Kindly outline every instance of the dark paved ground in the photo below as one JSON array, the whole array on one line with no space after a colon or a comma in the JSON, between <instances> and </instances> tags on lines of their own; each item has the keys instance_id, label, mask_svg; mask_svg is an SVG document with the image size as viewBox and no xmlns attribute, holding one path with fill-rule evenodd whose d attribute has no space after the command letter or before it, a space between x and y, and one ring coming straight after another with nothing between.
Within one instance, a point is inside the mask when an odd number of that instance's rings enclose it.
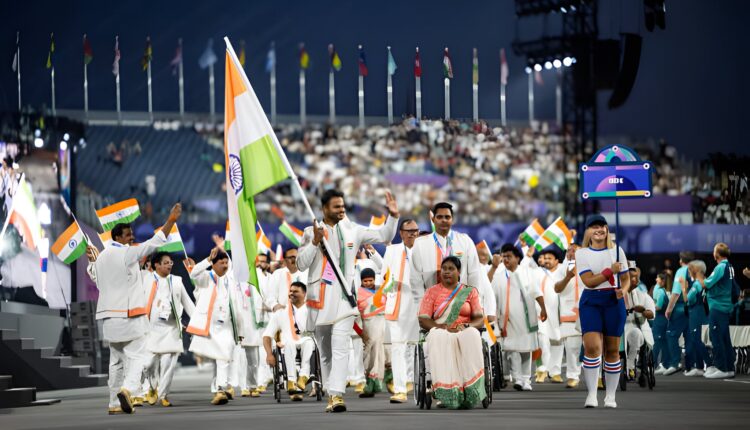
<instances>
[{"instance_id":1,"label":"dark paved ground","mask_svg":"<svg viewBox=\"0 0 750 430\"><path fill-rule=\"evenodd\" d=\"M389 405L387 395L379 395L372 399L360 399L353 395L347 395L348 413L324 414L325 405L306 398L304 402L291 404L287 399L278 405L270 392L258 399L240 398L225 406L211 406L208 391L209 375L196 373L193 367L179 372L173 385L173 393L170 397L175 406L171 408L148 406L141 408L132 416L108 416L106 387L39 393L39 398L61 398L62 402L56 405L0 410L0 429L52 429L65 428L88 429L169 429L173 428L214 430L238 428L278 430L295 429L398 429L461 430L469 428L560 429L626 428L633 430L661 428L665 430L692 428L747 428L750 421L750 379L746 376L724 381L708 381L702 378L689 378L679 375L657 378L657 387L651 392L632 383L628 390L617 394L618 409L582 409L585 394L582 388L569 390L560 385L545 384L535 385L533 392L518 392L506 390L495 394L494 401L487 410L454 411L440 410L420 411L412 404ZM603 391L599 402L603 405Z\"/></svg>"}]
</instances>

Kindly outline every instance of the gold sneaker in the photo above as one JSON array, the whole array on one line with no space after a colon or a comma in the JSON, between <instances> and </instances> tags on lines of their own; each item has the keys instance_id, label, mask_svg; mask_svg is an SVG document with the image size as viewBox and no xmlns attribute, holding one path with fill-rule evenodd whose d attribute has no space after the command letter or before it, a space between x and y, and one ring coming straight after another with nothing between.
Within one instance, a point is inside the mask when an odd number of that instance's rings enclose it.
<instances>
[{"instance_id":1,"label":"gold sneaker","mask_svg":"<svg viewBox=\"0 0 750 430\"><path fill-rule=\"evenodd\" d=\"M256 390L260 393L265 393L267 390L267 386L265 385L261 385L256 388Z\"/></svg>"},{"instance_id":2,"label":"gold sneaker","mask_svg":"<svg viewBox=\"0 0 750 430\"><path fill-rule=\"evenodd\" d=\"M546 379L546 372L542 372L538 371L536 373L536 377L535 382L538 383L544 383Z\"/></svg>"},{"instance_id":3,"label":"gold sneaker","mask_svg":"<svg viewBox=\"0 0 750 430\"><path fill-rule=\"evenodd\" d=\"M344 412L346 411L346 407L343 396L337 396L333 395L335 396L331 396L332 408L332 412L336 413L340 412Z\"/></svg>"},{"instance_id":4,"label":"gold sneaker","mask_svg":"<svg viewBox=\"0 0 750 430\"><path fill-rule=\"evenodd\" d=\"M158 399L158 393L156 389L152 388L150 388L147 393L145 397L146 402L150 405L152 405L152 406L156 404Z\"/></svg>"},{"instance_id":5,"label":"gold sneaker","mask_svg":"<svg viewBox=\"0 0 750 430\"><path fill-rule=\"evenodd\" d=\"M392 394L396 394L395 391L393 382L390 382L386 384L386 387L389 393Z\"/></svg>"},{"instance_id":6,"label":"gold sneaker","mask_svg":"<svg viewBox=\"0 0 750 430\"><path fill-rule=\"evenodd\" d=\"M225 392L221 390L218 390L211 401L211 404L216 405L222 405L227 404L229 399L228 398Z\"/></svg>"},{"instance_id":7,"label":"gold sneaker","mask_svg":"<svg viewBox=\"0 0 750 430\"><path fill-rule=\"evenodd\" d=\"M568 379L567 382L566 387L569 388L577 388L577 387L579 384L579 380L573 379Z\"/></svg>"},{"instance_id":8,"label":"gold sneaker","mask_svg":"<svg viewBox=\"0 0 750 430\"><path fill-rule=\"evenodd\" d=\"M162 398L160 401L161 406L166 407L171 407L172 405L170 401L165 397L166 398Z\"/></svg>"},{"instance_id":9,"label":"gold sneaker","mask_svg":"<svg viewBox=\"0 0 750 430\"><path fill-rule=\"evenodd\" d=\"M313 385L310 391L309 396L310 397L315 397L317 396L317 392L319 388L315 385Z\"/></svg>"},{"instance_id":10,"label":"gold sneaker","mask_svg":"<svg viewBox=\"0 0 750 430\"><path fill-rule=\"evenodd\" d=\"M326 412L332 412L333 410L333 397L331 396L328 397L327 405L325 411Z\"/></svg>"},{"instance_id":11,"label":"gold sneaker","mask_svg":"<svg viewBox=\"0 0 750 430\"><path fill-rule=\"evenodd\" d=\"M366 385L365 382L359 382L361 383L357 383L355 387L355 392L360 394L363 393Z\"/></svg>"},{"instance_id":12,"label":"gold sneaker","mask_svg":"<svg viewBox=\"0 0 750 430\"><path fill-rule=\"evenodd\" d=\"M407 382L406 386L407 392L407 394L413 392L414 388L414 386L413 382Z\"/></svg>"},{"instance_id":13,"label":"gold sneaker","mask_svg":"<svg viewBox=\"0 0 750 430\"><path fill-rule=\"evenodd\" d=\"M125 389L126 388L121 388L117 395L118 401L119 399L121 409L124 413L129 414L134 412L132 399L129 390Z\"/></svg>"},{"instance_id":14,"label":"gold sneaker","mask_svg":"<svg viewBox=\"0 0 750 430\"><path fill-rule=\"evenodd\" d=\"M300 391L295 382L293 381L287 381L287 391L290 393L296 393Z\"/></svg>"},{"instance_id":15,"label":"gold sneaker","mask_svg":"<svg viewBox=\"0 0 750 430\"><path fill-rule=\"evenodd\" d=\"M108 410L108 415L113 415L124 414L124 413L121 407L109 407Z\"/></svg>"},{"instance_id":16,"label":"gold sneaker","mask_svg":"<svg viewBox=\"0 0 750 430\"><path fill-rule=\"evenodd\" d=\"M135 407L142 407L145 401L144 397L133 397L132 400L132 406Z\"/></svg>"},{"instance_id":17,"label":"gold sneaker","mask_svg":"<svg viewBox=\"0 0 750 430\"><path fill-rule=\"evenodd\" d=\"M250 397L255 398L257 398L261 396L261 392L256 388L256 389L251 390L250 395Z\"/></svg>"},{"instance_id":18,"label":"gold sneaker","mask_svg":"<svg viewBox=\"0 0 750 430\"><path fill-rule=\"evenodd\" d=\"M309 381L309 377L307 376L300 376L297 381L297 388L298 386L299 390L304 391L306 387L307 382Z\"/></svg>"},{"instance_id":19,"label":"gold sneaker","mask_svg":"<svg viewBox=\"0 0 750 430\"><path fill-rule=\"evenodd\" d=\"M561 376L561 375L557 374L559 375L554 375L550 377L550 382L553 383L562 383L564 382Z\"/></svg>"},{"instance_id":20,"label":"gold sneaker","mask_svg":"<svg viewBox=\"0 0 750 430\"><path fill-rule=\"evenodd\" d=\"M248 389L242 389L241 392L241 396L244 397L250 397L251 393L252 392Z\"/></svg>"},{"instance_id":21,"label":"gold sneaker","mask_svg":"<svg viewBox=\"0 0 750 430\"><path fill-rule=\"evenodd\" d=\"M390 403L396 404L405 403L407 402L407 394L405 393L395 393L394 395L390 397Z\"/></svg>"},{"instance_id":22,"label":"gold sneaker","mask_svg":"<svg viewBox=\"0 0 750 430\"><path fill-rule=\"evenodd\" d=\"M230 386L225 390L224 390L228 400L233 400L234 398L235 392L234 387Z\"/></svg>"},{"instance_id":23,"label":"gold sneaker","mask_svg":"<svg viewBox=\"0 0 750 430\"><path fill-rule=\"evenodd\" d=\"M290 399L294 402L304 401L303 400L303 394L299 393L295 394L291 394L290 396Z\"/></svg>"}]
</instances>

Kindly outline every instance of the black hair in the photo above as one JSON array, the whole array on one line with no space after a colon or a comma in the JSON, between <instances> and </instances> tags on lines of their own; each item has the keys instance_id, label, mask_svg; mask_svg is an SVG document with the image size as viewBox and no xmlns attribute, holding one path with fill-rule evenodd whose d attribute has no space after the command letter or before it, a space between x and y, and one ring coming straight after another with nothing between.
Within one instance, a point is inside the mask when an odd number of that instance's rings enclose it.
<instances>
[{"instance_id":1,"label":"black hair","mask_svg":"<svg viewBox=\"0 0 750 430\"><path fill-rule=\"evenodd\" d=\"M523 258L523 254L520 249L517 248L514 244L510 243L506 243L502 245L501 249L501 253L510 252L520 260L524 259Z\"/></svg>"},{"instance_id":2,"label":"black hair","mask_svg":"<svg viewBox=\"0 0 750 430\"><path fill-rule=\"evenodd\" d=\"M440 202L436 204L433 206L432 211L434 217L437 213L439 209L448 209L450 212L452 217L453 215L453 207L450 203L446 202Z\"/></svg>"},{"instance_id":3,"label":"black hair","mask_svg":"<svg viewBox=\"0 0 750 430\"><path fill-rule=\"evenodd\" d=\"M681 262L686 264L694 260L695 256L693 252L687 251L683 251L679 253L679 258Z\"/></svg>"},{"instance_id":4,"label":"black hair","mask_svg":"<svg viewBox=\"0 0 750 430\"><path fill-rule=\"evenodd\" d=\"M229 258L226 252L220 250L219 249L216 255L211 261L212 264L214 264L223 259L227 259Z\"/></svg>"},{"instance_id":5,"label":"black hair","mask_svg":"<svg viewBox=\"0 0 750 430\"><path fill-rule=\"evenodd\" d=\"M344 199L344 195L341 191L334 189L330 189L325 191L321 197L321 202L322 206L326 206L333 198L340 198Z\"/></svg>"},{"instance_id":6,"label":"black hair","mask_svg":"<svg viewBox=\"0 0 750 430\"><path fill-rule=\"evenodd\" d=\"M297 287L301 289L306 293L307 290L306 285L305 283L298 281L296 281L291 283L290 288L293 287Z\"/></svg>"},{"instance_id":7,"label":"black hair","mask_svg":"<svg viewBox=\"0 0 750 430\"><path fill-rule=\"evenodd\" d=\"M155 253L154 253L151 258L151 264L153 268L157 263L161 264L161 262L164 256L168 256L171 258L170 254L168 252L160 251Z\"/></svg>"},{"instance_id":8,"label":"black hair","mask_svg":"<svg viewBox=\"0 0 750 430\"><path fill-rule=\"evenodd\" d=\"M118 237L120 237L124 234L124 230L127 229L132 229L131 225L128 223L119 223L114 226L114 227L111 232L111 238L116 241Z\"/></svg>"},{"instance_id":9,"label":"black hair","mask_svg":"<svg viewBox=\"0 0 750 430\"><path fill-rule=\"evenodd\" d=\"M293 248L289 248L285 250L284 249L283 256L286 258L288 252L292 251L292 250L296 251L299 250L295 247L291 247Z\"/></svg>"},{"instance_id":10,"label":"black hair","mask_svg":"<svg viewBox=\"0 0 750 430\"><path fill-rule=\"evenodd\" d=\"M399 226L399 230L401 230L403 229L405 224L412 222L415 222L416 224L416 220L412 218L405 218L401 220Z\"/></svg>"},{"instance_id":11,"label":"black hair","mask_svg":"<svg viewBox=\"0 0 750 430\"><path fill-rule=\"evenodd\" d=\"M441 263L441 269L443 265L447 263L451 263L456 267L459 272L461 271L461 263L460 259L456 256L451 255L444 258Z\"/></svg>"},{"instance_id":12,"label":"black hair","mask_svg":"<svg viewBox=\"0 0 750 430\"><path fill-rule=\"evenodd\" d=\"M373 278L373 280L376 276L375 275L375 271L370 268L366 268L361 271L360 275L360 279Z\"/></svg>"},{"instance_id":13,"label":"black hair","mask_svg":"<svg viewBox=\"0 0 750 430\"><path fill-rule=\"evenodd\" d=\"M259 253L258 252L257 257L261 257L262 256L266 257L266 262L270 263L271 260L269 254L267 253Z\"/></svg>"}]
</instances>

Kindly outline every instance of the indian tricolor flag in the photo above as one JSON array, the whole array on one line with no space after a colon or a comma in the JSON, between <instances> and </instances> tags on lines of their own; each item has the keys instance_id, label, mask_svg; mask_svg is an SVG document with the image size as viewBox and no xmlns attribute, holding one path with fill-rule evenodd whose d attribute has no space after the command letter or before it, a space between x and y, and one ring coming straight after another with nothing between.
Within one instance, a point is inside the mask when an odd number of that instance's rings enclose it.
<instances>
[{"instance_id":1,"label":"indian tricolor flag","mask_svg":"<svg viewBox=\"0 0 750 430\"><path fill-rule=\"evenodd\" d=\"M566 251L573 238L572 234L567 226L560 216L542 233L541 236L534 245L537 250L540 251L553 244L557 246L564 251Z\"/></svg>"},{"instance_id":2,"label":"indian tricolor flag","mask_svg":"<svg viewBox=\"0 0 750 430\"><path fill-rule=\"evenodd\" d=\"M86 238L75 220L60 236L51 247L52 252L61 260L66 264L70 264L76 261L79 257L85 253L87 244Z\"/></svg>"},{"instance_id":3,"label":"indian tricolor flag","mask_svg":"<svg viewBox=\"0 0 750 430\"><path fill-rule=\"evenodd\" d=\"M385 224L386 220L386 215L382 215L377 217L375 216L371 216L370 225L369 223L369 228L373 229L374 228L379 228L383 226Z\"/></svg>"},{"instance_id":4,"label":"indian tricolor flag","mask_svg":"<svg viewBox=\"0 0 750 430\"><path fill-rule=\"evenodd\" d=\"M259 253L264 254L268 254L271 250L272 244L269 238L265 234L260 223L257 223L257 231L256 236L258 247Z\"/></svg>"},{"instance_id":5,"label":"indian tricolor flag","mask_svg":"<svg viewBox=\"0 0 750 430\"><path fill-rule=\"evenodd\" d=\"M290 176L291 168L259 101L240 63L228 38L225 38L227 49L225 60L225 152L226 176L229 223L232 227L227 236L231 244L233 256L233 271L238 282L252 284L257 290L259 287L255 265L255 260L258 253L258 240L255 229L257 221L254 200L254 196L283 180Z\"/></svg>"},{"instance_id":6,"label":"indian tricolor flag","mask_svg":"<svg viewBox=\"0 0 750 430\"><path fill-rule=\"evenodd\" d=\"M98 234L104 248L105 249L112 245L113 241L114 242L111 235L111 231L105 231L104 233Z\"/></svg>"},{"instance_id":7,"label":"indian tricolor flag","mask_svg":"<svg viewBox=\"0 0 750 430\"><path fill-rule=\"evenodd\" d=\"M170 232L167 236L166 244L157 249L158 251L167 252L171 253L184 251L184 245L176 223L174 224ZM157 229L153 232L156 234L160 229Z\"/></svg>"},{"instance_id":8,"label":"indian tricolor flag","mask_svg":"<svg viewBox=\"0 0 750 430\"><path fill-rule=\"evenodd\" d=\"M140 212L138 203L136 199L128 199L95 211L104 231L109 231L113 229L115 225L122 223L130 223L140 216Z\"/></svg>"},{"instance_id":9,"label":"indian tricolor flag","mask_svg":"<svg viewBox=\"0 0 750 430\"><path fill-rule=\"evenodd\" d=\"M37 210L30 185L26 182L25 177L22 177L18 184L18 188L13 197L11 213L10 212L9 222L14 225L23 238L23 242L32 250L36 248L42 238L42 230L40 222L37 215Z\"/></svg>"},{"instance_id":10,"label":"indian tricolor flag","mask_svg":"<svg viewBox=\"0 0 750 430\"><path fill-rule=\"evenodd\" d=\"M475 244L477 250L483 249L487 249L489 252L489 247L485 239Z\"/></svg>"},{"instance_id":11,"label":"indian tricolor flag","mask_svg":"<svg viewBox=\"0 0 750 430\"><path fill-rule=\"evenodd\" d=\"M291 225L285 221L283 221L278 230L296 247L300 245L303 235L303 231Z\"/></svg>"},{"instance_id":12,"label":"indian tricolor flag","mask_svg":"<svg viewBox=\"0 0 750 430\"><path fill-rule=\"evenodd\" d=\"M224 240L224 247L225 251L230 251L231 249L231 242L229 239L230 232L230 228L229 221L227 221L226 226Z\"/></svg>"},{"instance_id":13,"label":"indian tricolor flag","mask_svg":"<svg viewBox=\"0 0 750 430\"><path fill-rule=\"evenodd\" d=\"M528 246L533 246L540 237L544 233L544 229L539 222L538 219L534 219L528 227L524 231L521 235L521 239Z\"/></svg>"}]
</instances>

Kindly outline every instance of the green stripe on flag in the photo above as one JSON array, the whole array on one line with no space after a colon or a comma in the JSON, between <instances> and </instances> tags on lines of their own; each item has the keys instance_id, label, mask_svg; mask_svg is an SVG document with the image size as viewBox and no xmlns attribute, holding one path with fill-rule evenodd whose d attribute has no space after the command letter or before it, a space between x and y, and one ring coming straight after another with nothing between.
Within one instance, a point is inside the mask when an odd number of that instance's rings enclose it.
<instances>
[{"instance_id":1,"label":"green stripe on flag","mask_svg":"<svg viewBox=\"0 0 750 430\"><path fill-rule=\"evenodd\" d=\"M140 210L137 211L129 215L102 225L104 231L109 231L113 229L117 224L127 224L131 223L135 220L140 216Z\"/></svg>"},{"instance_id":2,"label":"green stripe on flag","mask_svg":"<svg viewBox=\"0 0 750 430\"><path fill-rule=\"evenodd\" d=\"M77 260L81 256L85 253L87 246L87 242L82 239L76 247L67 257L63 262L66 264L71 264Z\"/></svg>"},{"instance_id":3,"label":"green stripe on flag","mask_svg":"<svg viewBox=\"0 0 750 430\"><path fill-rule=\"evenodd\" d=\"M158 251L162 252L166 252L170 253L179 252L184 250L184 245L182 241L180 241L176 242L170 243L159 248L158 247Z\"/></svg>"},{"instance_id":4,"label":"green stripe on flag","mask_svg":"<svg viewBox=\"0 0 750 430\"><path fill-rule=\"evenodd\" d=\"M299 240L297 236L294 231L292 231L288 224L284 223L283 222L279 228L279 230L293 245L298 247L300 244Z\"/></svg>"},{"instance_id":5,"label":"green stripe on flag","mask_svg":"<svg viewBox=\"0 0 750 430\"><path fill-rule=\"evenodd\" d=\"M240 160L244 184L244 190L243 191L245 198L250 198L289 177L289 176L272 139L268 134L259 139L243 147L240 151ZM253 224L249 225L255 225L255 217L253 217ZM250 267L254 267L254 263Z\"/></svg>"},{"instance_id":6,"label":"green stripe on flag","mask_svg":"<svg viewBox=\"0 0 750 430\"><path fill-rule=\"evenodd\" d=\"M524 231L521 235L522 239L527 245L531 245L534 244L535 240L534 238Z\"/></svg>"},{"instance_id":7,"label":"green stripe on flag","mask_svg":"<svg viewBox=\"0 0 750 430\"><path fill-rule=\"evenodd\" d=\"M255 232L255 227L257 219L253 197L247 197L241 194L237 200L237 208L241 226L248 226L241 228L242 238L245 250L249 272L249 277L248 282L255 287L256 291L260 294L260 288L255 267L255 260L258 253L258 245Z\"/></svg>"}]
</instances>

